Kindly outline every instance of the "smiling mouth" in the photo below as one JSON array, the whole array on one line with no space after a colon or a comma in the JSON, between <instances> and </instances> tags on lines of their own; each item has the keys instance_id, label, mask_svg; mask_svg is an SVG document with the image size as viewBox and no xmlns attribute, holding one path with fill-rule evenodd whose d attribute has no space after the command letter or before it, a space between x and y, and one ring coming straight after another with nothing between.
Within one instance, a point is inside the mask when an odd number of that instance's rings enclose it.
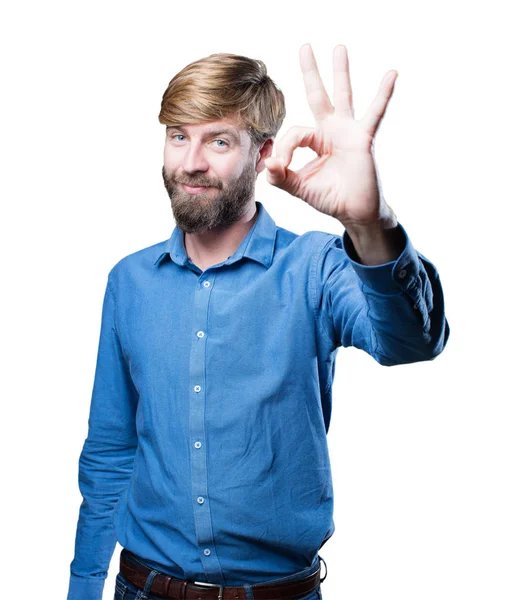
<instances>
[{"instance_id":1,"label":"smiling mouth","mask_svg":"<svg viewBox=\"0 0 524 600\"><path fill-rule=\"evenodd\" d=\"M200 193L205 191L211 187L212 186L190 186L185 184L181 184L184 190L189 193Z\"/></svg>"}]
</instances>

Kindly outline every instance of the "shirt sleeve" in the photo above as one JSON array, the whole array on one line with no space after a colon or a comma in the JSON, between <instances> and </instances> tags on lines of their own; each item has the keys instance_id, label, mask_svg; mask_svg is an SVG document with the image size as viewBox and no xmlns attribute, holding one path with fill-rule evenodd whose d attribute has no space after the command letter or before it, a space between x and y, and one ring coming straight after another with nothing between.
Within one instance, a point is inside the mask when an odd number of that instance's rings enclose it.
<instances>
[{"instance_id":1,"label":"shirt sleeve","mask_svg":"<svg viewBox=\"0 0 524 600\"><path fill-rule=\"evenodd\" d=\"M363 350L373 357L379 364L389 366L431 360L443 351L449 336L449 325L445 316L443 291L438 273L434 265L414 248L403 226L397 223L404 236L404 247L397 260L379 265L368 266L360 263L351 239L346 231L323 246L319 256L317 268L317 311L321 330L335 348L352 346Z\"/></svg>"},{"instance_id":2,"label":"shirt sleeve","mask_svg":"<svg viewBox=\"0 0 524 600\"><path fill-rule=\"evenodd\" d=\"M70 579L67 600L102 600L104 586L110 563L117 542L113 522L113 513L118 500L125 491L131 475L137 446L136 420L137 392L130 376L127 363L123 355L115 322L116 304L109 274L103 302L100 336L88 424L88 434L79 458L79 488L83 499L79 511L75 543L74 558L70 565Z\"/></svg>"}]
</instances>

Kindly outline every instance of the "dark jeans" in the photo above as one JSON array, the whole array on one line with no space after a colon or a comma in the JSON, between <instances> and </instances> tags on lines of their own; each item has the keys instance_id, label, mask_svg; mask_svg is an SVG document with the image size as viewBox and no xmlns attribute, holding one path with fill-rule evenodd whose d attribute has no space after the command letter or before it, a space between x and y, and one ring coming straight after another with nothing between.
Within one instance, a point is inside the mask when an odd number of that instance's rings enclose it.
<instances>
[{"instance_id":1,"label":"dark jeans","mask_svg":"<svg viewBox=\"0 0 524 600\"><path fill-rule=\"evenodd\" d=\"M144 589L138 588L118 573L116 577L114 600L166 600L159 596L149 594L150 587L158 571L152 569L150 573ZM244 584L247 600L253 600L253 595L252 588L258 585L266 584L270 582L274 583L278 583L300 579L305 577L316 571L320 562L318 557L315 562L310 566L299 572L289 576L264 582L260 582L257 584ZM321 586L320 585L314 590L313 590L306 595L300 598L300 600L322 600Z\"/></svg>"}]
</instances>

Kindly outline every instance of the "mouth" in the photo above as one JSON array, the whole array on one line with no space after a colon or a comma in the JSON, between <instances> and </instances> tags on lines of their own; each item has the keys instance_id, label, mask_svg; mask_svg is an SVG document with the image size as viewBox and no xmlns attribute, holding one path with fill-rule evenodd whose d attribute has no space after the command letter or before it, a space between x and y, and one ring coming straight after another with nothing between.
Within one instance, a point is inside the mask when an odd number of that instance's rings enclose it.
<instances>
[{"instance_id":1,"label":"mouth","mask_svg":"<svg viewBox=\"0 0 524 600\"><path fill-rule=\"evenodd\" d=\"M196 194L204 192L209 189L210 186L201 186L195 187L182 184L183 189L187 192L191 194Z\"/></svg>"}]
</instances>

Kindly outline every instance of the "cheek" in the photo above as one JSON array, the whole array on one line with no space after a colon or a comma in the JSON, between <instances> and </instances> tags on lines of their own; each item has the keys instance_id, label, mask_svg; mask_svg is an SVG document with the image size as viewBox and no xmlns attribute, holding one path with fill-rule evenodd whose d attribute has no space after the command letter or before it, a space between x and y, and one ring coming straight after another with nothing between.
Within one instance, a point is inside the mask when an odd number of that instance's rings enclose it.
<instances>
[{"instance_id":1,"label":"cheek","mask_svg":"<svg viewBox=\"0 0 524 600\"><path fill-rule=\"evenodd\" d=\"M164 149L163 155L164 165L166 169L171 170L177 165L176 153L166 145Z\"/></svg>"},{"instance_id":2,"label":"cheek","mask_svg":"<svg viewBox=\"0 0 524 600\"><path fill-rule=\"evenodd\" d=\"M164 166L167 171L171 171L173 166L173 162L171 158L168 153L164 152L163 160Z\"/></svg>"},{"instance_id":3,"label":"cheek","mask_svg":"<svg viewBox=\"0 0 524 600\"><path fill-rule=\"evenodd\" d=\"M241 175L245 166L243 162L242 158L238 158L238 159L232 162L228 162L220 166L220 170L216 173L222 180L226 181L230 181L238 179ZM219 168L217 165L217 169Z\"/></svg>"}]
</instances>

